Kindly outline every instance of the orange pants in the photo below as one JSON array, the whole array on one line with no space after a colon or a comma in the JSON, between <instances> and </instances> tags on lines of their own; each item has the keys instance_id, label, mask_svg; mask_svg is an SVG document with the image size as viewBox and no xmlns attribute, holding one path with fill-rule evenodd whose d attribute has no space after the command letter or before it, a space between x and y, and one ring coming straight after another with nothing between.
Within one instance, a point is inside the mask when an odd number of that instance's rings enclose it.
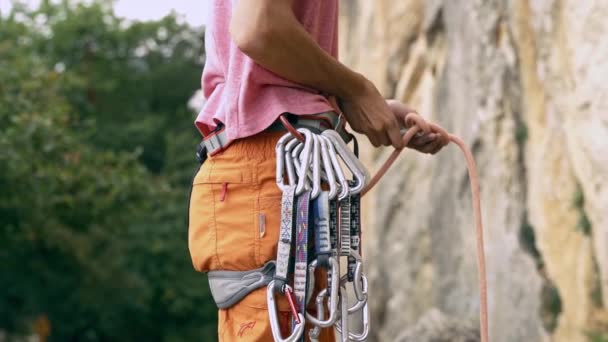
<instances>
[{"instance_id":1,"label":"orange pants","mask_svg":"<svg viewBox=\"0 0 608 342\"><path fill-rule=\"evenodd\" d=\"M275 147L277 140L285 133L281 132L269 132L236 141L224 151L208 158L194 178L190 206L189 247L194 267L197 271L204 272L214 270L244 271L261 267L268 261L276 259L280 225L281 193L275 182L275 168L276 164ZM273 341L266 301L266 286L253 292L231 308L219 311L218 337L222 341ZM277 304L284 338L288 336L291 317L287 300L277 293ZM323 329L319 341L335 341L333 329ZM325 286L325 278L319 274L315 279L320 279L315 286L318 290ZM310 300L310 312L314 311L314 300Z\"/></svg>"}]
</instances>

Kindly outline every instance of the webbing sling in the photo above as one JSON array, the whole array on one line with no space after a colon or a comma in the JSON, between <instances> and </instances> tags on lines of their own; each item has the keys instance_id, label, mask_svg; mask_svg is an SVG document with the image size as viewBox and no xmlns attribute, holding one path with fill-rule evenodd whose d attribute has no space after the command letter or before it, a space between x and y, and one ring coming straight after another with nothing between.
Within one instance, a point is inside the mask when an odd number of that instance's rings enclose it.
<instances>
[{"instance_id":1,"label":"webbing sling","mask_svg":"<svg viewBox=\"0 0 608 342\"><path fill-rule=\"evenodd\" d=\"M360 247L361 237L361 219L360 215L361 205L361 198L360 194L355 194L350 196L350 248L358 254L361 255ZM348 275L347 277L349 282L354 281L354 277L357 260L352 256L348 256ZM353 184L349 181L349 185Z\"/></svg>"},{"instance_id":2,"label":"webbing sling","mask_svg":"<svg viewBox=\"0 0 608 342\"><path fill-rule=\"evenodd\" d=\"M330 212L328 195L328 191L322 191L317 198L313 200L313 212L315 256L317 260L317 267L328 268L329 266L329 257L331 256L330 233Z\"/></svg>"},{"instance_id":3,"label":"webbing sling","mask_svg":"<svg viewBox=\"0 0 608 342\"><path fill-rule=\"evenodd\" d=\"M289 264L291 249L294 217L293 206L294 206L295 186L285 186L282 197L281 222L280 232L276 264L276 269L274 278L275 282L275 291L282 293L284 293L284 287L287 283L288 279Z\"/></svg>"},{"instance_id":4,"label":"webbing sling","mask_svg":"<svg viewBox=\"0 0 608 342\"><path fill-rule=\"evenodd\" d=\"M310 215L310 191L306 191L297 197L296 214L296 240L294 274L294 292L298 305L298 312L305 315L306 306L308 262L308 244ZM296 327L295 314L292 323L293 330ZM304 335L299 339L303 342Z\"/></svg>"},{"instance_id":5,"label":"webbing sling","mask_svg":"<svg viewBox=\"0 0 608 342\"><path fill-rule=\"evenodd\" d=\"M351 240L350 235L351 226L350 225L351 214L350 209L350 195L342 200L339 201L339 224L340 230L339 232L340 250L339 249L340 256L348 256L350 253Z\"/></svg>"}]
</instances>

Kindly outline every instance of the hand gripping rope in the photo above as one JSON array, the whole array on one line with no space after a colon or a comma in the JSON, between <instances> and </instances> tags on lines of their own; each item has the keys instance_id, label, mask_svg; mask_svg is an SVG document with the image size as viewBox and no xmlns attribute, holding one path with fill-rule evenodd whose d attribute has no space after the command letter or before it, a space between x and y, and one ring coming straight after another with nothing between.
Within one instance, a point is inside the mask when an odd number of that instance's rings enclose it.
<instances>
[{"instance_id":1,"label":"hand gripping rope","mask_svg":"<svg viewBox=\"0 0 608 342\"><path fill-rule=\"evenodd\" d=\"M319 336L320 328L334 325L341 334L343 341L362 341L367 337L369 330L367 280L363 272L363 266L360 254L360 198L368 193L386 173L404 149L395 149L371 180L364 167L335 131L327 130L320 134L315 134L306 129L295 129L284 116L280 119L289 132L277 142L277 184L283 191L283 201L281 235L278 247L276 280L268 286L268 306L274 338L278 341L300 341L303 337L303 326L305 318L315 326L308 336L314 341ZM459 146L465 156L470 182L477 240L477 257L480 295L480 330L482 342L488 342L487 287L479 185L477 172L472 154L463 141L437 125L427 122L414 112L409 112L403 121L407 130L403 137L404 147L418 134L437 133L443 147L451 142ZM312 224L316 256L322 258L312 261L302 253L302 248L308 248L305 236L296 234L297 263L295 284L298 289L299 305L294 303L291 287L287 284L289 261L293 233L295 212L309 197L313 202L313 210L308 210L309 222L322 218L323 224ZM328 286L316 296L317 318L308 313L305 308L310 292L304 290L306 299L302 302L302 291L307 283L311 289L314 284L314 269L318 266L326 267L329 259ZM292 335L284 340L280 335L273 292L280 292L288 296L293 315ZM359 333L348 332L348 316L359 311L363 312L363 331ZM346 284L351 284L358 302L349 309L346 294ZM343 277L339 276L339 256L348 257L348 270ZM324 320L324 298L329 300L329 318ZM322 179L329 188L327 192L319 190ZM348 179L341 165L345 165L353 179ZM327 250L327 230L329 230L330 255ZM303 262L308 262L308 272L304 272ZM284 185L286 169L288 174L288 185ZM325 209L318 211L321 200ZM298 217L298 227L305 217ZM300 203L294 209L295 199ZM327 211L327 200L329 205L329 215Z\"/></svg>"}]
</instances>

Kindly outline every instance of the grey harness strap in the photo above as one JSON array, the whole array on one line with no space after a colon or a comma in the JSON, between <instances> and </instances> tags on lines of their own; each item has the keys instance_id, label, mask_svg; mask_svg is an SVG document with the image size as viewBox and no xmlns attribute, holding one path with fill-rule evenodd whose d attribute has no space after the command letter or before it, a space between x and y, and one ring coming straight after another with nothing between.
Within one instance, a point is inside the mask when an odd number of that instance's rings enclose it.
<instances>
[{"instance_id":1,"label":"grey harness strap","mask_svg":"<svg viewBox=\"0 0 608 342\"><path fill-rule=\"evenodd\" d=\"M240 301L251 292L261 287L268 285L273 278L275 267L275 261L270 261L261 268L247 271L212 271L208 272L208 278L212 296L219 309L225 309L234 305Z\"/></svg>"},{"instance_id":2,"label":"grey harness strap","mask_svg":"<svg viewBox=\"0 0 608 342\"><path fill-rule=\"evenodd\" d=\"M274 278L276 291L284 294L284 286L288 280L289 263L290 257L293 231L294 211L295 186L286 186L282 196L282 200L281 223L279 240L277 248L277 263L276 272Z\"/></svg>"}]
</instances>

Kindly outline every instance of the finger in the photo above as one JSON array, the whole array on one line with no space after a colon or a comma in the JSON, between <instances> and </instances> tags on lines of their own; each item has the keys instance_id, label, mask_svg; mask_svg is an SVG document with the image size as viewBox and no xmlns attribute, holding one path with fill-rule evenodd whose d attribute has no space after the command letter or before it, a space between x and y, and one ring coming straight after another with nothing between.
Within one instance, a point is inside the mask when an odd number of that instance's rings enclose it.
<instances>
[{"instance_id":1,"label":"finger","mask_svg":"<svg viewBox=\"0 0 608 342\"><path fill-rule=\"evenodd\" d=\"M390 143L394 148L398 149L402 149L404 146L400 129L398 124L395 120L395 125L391 126L388 131L387 133Z\"/></svg>"},{"instance_id":2,"label":"finger","mask_svg":"<svg viewBox=\"0 0 608 342\"><path fill-rule=\"evenodd\" d=\"M435 133L429 133L431 134L427 134L420 137L420 140L425 144L432 142L439 138L439 135Z\"/></svg>"},{"instance_id":3,"label":"finger","mask_svg":"<svg viewBox=\"0 0 608 342\"><path fill-rule=\"evenodd\" d=\"M434 154L438 152L443 146L441 139L437 139L437 140L425 145L422 152L430 154Z\"/></svg>"},{"instance_id":4,"label":"finger","mask_svg":"<svg viewBox=\"0 0 608 342\"><path fill-rule=\"evenodd\" d=\"M446 146L441 140L442 139L437 139L439 140L437 145L435 149L433 149L430 153L434 155L435 154L439 152L442 148Z\"/></svg>"},{"instance_id":5,"label":"finger","mask_svg":"<svg viewBox=\"0 0 608 342\"><path fill-rule=\"evenodd\" d=\"M437 140L439 138L436 136L434 136L430 134L428 135L424 135L418 136L413 138L408 145L410 148L419 149L423 148L426 145Z\"/></svg>"},{"instance_id":6,"label":"finger","mask_svg":"<svg viewBox=\"0 0 608 342\"><path fill-rule=\"evenodd\" d=\"M437 140L424 144L421 144L415 147L411 147L413 148L420 152L425 153L429 153L434 149L436 148Z\"/></svg>"},{"instance_id":7,"label":"finger","mask_svg":"<svg viewBox=\"0 0 608 342\"><path fill-rule=\"evenodd\" d=\"M390 146L391 144L391 140L389 137L387 132L382 132L384 133L380 133L378 139L379 137L380 144L383 146Z\"/></svg>"},{"instance_id":8,"label":"finger","mask_svg":"<svg viewBox=\"0 0 608 342\"><path fill-rule=\"evenodd\" d=\"M422 147L427 144L436 140L439 136L434 133L429 134L416 136L410 141L409 146L414 148L418 148Z\"/></svg>"},{"instance_id":9,"label":"finger","mask_svg":"<svg viewBox=\"0 0 608 342\"><path fill-rule=\"evenodd\" d=\"M380 144L376 136L377 135L371 134L367 134L367 136L372 145L377 148L378 146L379 148Z\"/></svg>"}]
</instances>

